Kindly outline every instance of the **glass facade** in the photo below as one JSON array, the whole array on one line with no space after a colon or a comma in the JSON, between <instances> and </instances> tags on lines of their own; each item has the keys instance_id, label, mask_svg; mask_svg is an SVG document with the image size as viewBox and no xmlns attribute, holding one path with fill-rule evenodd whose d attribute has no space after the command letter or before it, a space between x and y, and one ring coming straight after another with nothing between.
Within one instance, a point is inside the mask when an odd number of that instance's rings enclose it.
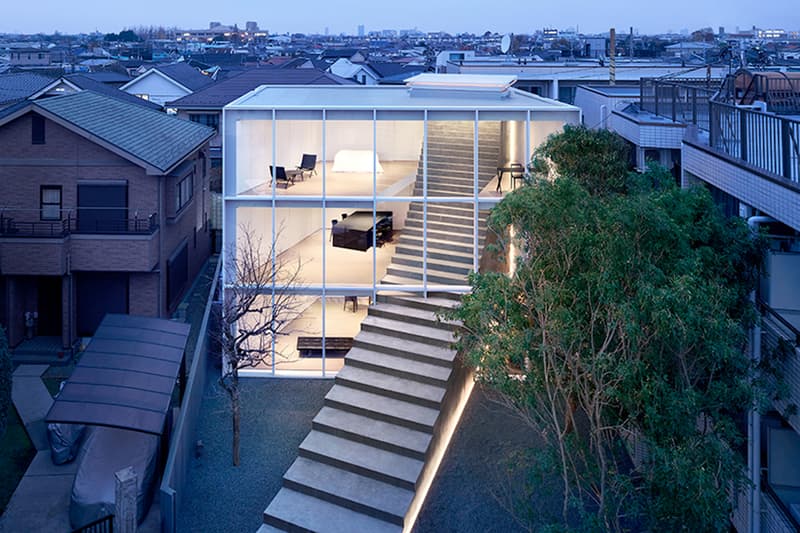
<instances>
[{"instance_id":1,"label":"glass facade","mask_svg":"<svg viewBox=\"0 0 800 533\"><path fill-rule=\"evenodd\" d=\"M537 132L530 111L517 109L504 113L475 110L343 109L237 109L235 104L224 110L224 179L225 253L234 253L243 230L254 232L266 243L274 243L276 263L298 271L299 282L288 288L301 301L302 313L276 341L274 362L260 369L270 375L297 374L326 376L341 368L348 340L356 336L369 307L382 293L400 290L421 295L437 292L466 292L468 271L477 269L483 245L484 222L489 211L509 189L512 181L506 173L499 191L497 173L514 156L521 165L529 160L533 147L549 135L550 123ZM580 121L577 110L565 117L553 117L551 125ZM298 169L306 154L315 156L314 169ZM327 340L315 349L312 344L323 338ZM227 285L237 282L226 278Z\"/></svg>"}]
</instances>

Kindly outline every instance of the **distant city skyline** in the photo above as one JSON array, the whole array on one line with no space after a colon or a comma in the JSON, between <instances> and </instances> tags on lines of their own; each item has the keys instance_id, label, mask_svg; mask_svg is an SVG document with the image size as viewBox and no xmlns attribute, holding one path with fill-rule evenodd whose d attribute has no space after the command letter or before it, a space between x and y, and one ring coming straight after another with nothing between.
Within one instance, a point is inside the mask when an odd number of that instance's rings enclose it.
<instances>
[{"instance_id":1,"label":"distant city skyline","mask_svg":"<svg viewBox=\"0 0 800 533\"><path fill-rule=\"evenodd\" d=\"M770 0L758 3L756 10L750 0L735 0L699 2L693 0L674 0L670 2L647 4L625 0L610 0L604 3L569 0L543 5L520 1L502 6L481 0L442 0L438 2L407 0L391 9L384 3L359 0L308 0L300 4L291 4L278 12L255 0L241 0L221 8L219 3L206 0L167 3L150 0L113 4L91 0L76 0L70 3L42 0L34 6L12 1L4 6L0 24L1 33L64 33L117 32L125 28L144 26L158 26L194 29L206 28L211 20L244 28L245 21L257 21L260 28L273 33L323 33L356 35L361 24L367 31L418 29L424 32L445 31L449 33L469 32L530 33L545 27L574 28L583 33L602 33L613 27L624 34L632 25L639 33L653 34L710 27L715 31L722 25L728 32L753 26L791 31L800 30L800 13L794 0Z\"/></svg>"}]
</instances>

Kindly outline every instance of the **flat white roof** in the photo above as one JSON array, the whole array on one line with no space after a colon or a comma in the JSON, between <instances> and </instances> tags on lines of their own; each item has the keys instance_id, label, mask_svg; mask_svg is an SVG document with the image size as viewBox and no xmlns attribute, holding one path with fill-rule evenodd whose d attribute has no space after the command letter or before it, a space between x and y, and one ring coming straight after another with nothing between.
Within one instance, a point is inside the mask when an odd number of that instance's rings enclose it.
<instances>
[{"instance_id":1,"label":"flat white roof","mask_svg":"<svg viewBox=\"0 0 800 533\"><path fill-rule=\"evenodd\" d=\"M323 110L458 110L537 111L580 112L576 107L512 88L502 92L482 90L465 90L456 86L433 87L429 85L416 89L403 86L324 86L290 85L273 86L264 85L226 105L225 110ZM464 80L472 79L476 76L458 77Z\"/></svg>"},{"instance_id":2,"label":"flat white roof","mask_svg":"<svg viewBox=\"0 0 800 533\"><path fill-rule=\"evenodd\" d=\"M408 87L414 88L423 87L421 88L454 89L462 89L492 91L502 92L508 90L516 81L518 77L511 75L471 74L462 74L458 75L448 74L422 73L405 80Z\"/></svg>"}]
</instances>

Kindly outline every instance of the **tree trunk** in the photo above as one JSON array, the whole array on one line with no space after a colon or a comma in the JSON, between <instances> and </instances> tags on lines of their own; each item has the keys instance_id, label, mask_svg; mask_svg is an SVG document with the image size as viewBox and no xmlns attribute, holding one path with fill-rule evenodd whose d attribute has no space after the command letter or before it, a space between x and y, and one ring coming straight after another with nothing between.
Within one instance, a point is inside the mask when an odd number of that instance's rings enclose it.
<instances>
[{"instance_id":1,"label":"tree trunk","mask_svg":"<svg viewBox=\"0 0 800 533\"><path fill-rule=\"evenodd\" d=\"M240 462L240 392L238 386L238 371L234 368L231 384L232 388L231 393L233 431L232 452L233 466L239 466Z\"/></svg>"}]
</instances>

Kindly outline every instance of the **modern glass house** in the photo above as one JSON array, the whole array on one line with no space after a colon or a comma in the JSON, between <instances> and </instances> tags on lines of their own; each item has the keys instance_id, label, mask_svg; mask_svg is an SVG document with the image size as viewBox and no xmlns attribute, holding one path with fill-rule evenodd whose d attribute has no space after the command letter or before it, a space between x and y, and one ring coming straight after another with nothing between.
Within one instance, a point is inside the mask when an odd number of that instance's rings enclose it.
<instances>
[{"instance_id":1,"label":"modern glass house","mask_svg":"<svg viewBox=\"0 0 800 533\"><path fill-rule=\"evenodd\" d=\"M514 76L418 74L403 86L262 86L227 105L223 111L224 159L224 257L236 252L245 231L270 245L280 262L299 266L299 284L292 287L302 305L302 313L273 345L274 362L254 372L267 375L329 376L341 369L349 340L359 333L370 306L381 294L403 292L423 296L461 293L468 290L466 274L477 269L484 242L484 224L488 211L517 183L535 147L566 124L580 124L580 109L512 88ZM233 279L224 279L226 287L237 282Z\"/></svg>"}]
</instances>

